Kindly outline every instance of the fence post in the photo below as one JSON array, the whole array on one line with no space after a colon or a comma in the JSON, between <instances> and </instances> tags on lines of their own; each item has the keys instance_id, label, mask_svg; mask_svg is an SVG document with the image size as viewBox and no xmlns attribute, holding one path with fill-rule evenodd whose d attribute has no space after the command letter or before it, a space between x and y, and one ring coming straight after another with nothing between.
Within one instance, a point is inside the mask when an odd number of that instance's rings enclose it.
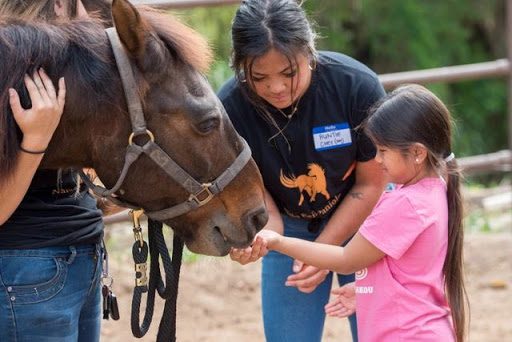
<instances>
[{"instance_id":1,"label":"fence post","mask_svg":"<svg viewBox=\"0 0 512 342\"><path fill-rule=\"evenodd\" d=\"M508 57L509 63L512 63L512 0L506 0L506 21L507 31L506 40ZM508 79L508 147L512 152L512 68L509 68Z\"/></svg>"}]
</instances>

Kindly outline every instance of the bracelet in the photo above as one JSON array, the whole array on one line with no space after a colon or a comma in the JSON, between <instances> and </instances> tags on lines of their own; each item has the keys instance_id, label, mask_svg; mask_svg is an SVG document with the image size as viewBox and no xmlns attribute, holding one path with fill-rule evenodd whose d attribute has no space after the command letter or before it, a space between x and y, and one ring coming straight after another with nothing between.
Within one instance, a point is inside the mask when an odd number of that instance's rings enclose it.
<instances>
[{"instance_id":1,"label":"bracelet","mask_svg":"<svg viewBox=\"0 0 512 342\"><path fill-rule=\"evenodd\" d=\"M43 149L45 150L33 151L28 150L24 149L20 144L19 149L22 151L29 154L43 154L47 152L47 148Z\"/></svg>"}]
</instances>

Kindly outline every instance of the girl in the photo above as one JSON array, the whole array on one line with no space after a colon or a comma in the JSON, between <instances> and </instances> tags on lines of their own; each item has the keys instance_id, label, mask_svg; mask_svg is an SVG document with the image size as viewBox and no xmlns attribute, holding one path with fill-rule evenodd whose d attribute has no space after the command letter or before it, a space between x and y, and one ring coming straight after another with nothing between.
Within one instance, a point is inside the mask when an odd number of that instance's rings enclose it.
<instances>
[{"instance_id":1,"label":"girl","mask_svg":"<svg viewBox=\"0 0 512 342\"><path fill-rule=\"evenodd\" d=\"M451 121L449 111L435 95L420 85L407 85L398 88L375 106L363 129L377 146L376 160L389 181L400 185L395 190L384 194L370 215L346 247L317 244L286 237L267 231L260 232L258 239L262 239L263 246L302 260L307 264L345 274L356 272L356 282L332 292L341 296L326 306L327 313L342 318L354 311L354 295L356 299L359 339L363 341L465 341L465 292L463 278L463 242L462 205L460 193L460 176L451 147Z\"/></svg>"}]
</instances>

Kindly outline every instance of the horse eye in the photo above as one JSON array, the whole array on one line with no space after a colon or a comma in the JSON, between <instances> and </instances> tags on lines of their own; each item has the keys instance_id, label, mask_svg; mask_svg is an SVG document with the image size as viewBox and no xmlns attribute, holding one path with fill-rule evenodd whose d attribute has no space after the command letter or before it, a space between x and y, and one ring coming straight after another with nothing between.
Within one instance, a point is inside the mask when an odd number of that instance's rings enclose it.
<instances>
[{"instance_id":1,"label":"horse eye","mask_svg":"<svg viewBox=\"0 0 512 342\"><path fill-rule=\"evenodd\" d=\"M219 122L220 121L216 118L211 118L199 123L198 128L201 133L207 133L211 131L213 129L218 126Z\"/></svg>"}]
</instances>

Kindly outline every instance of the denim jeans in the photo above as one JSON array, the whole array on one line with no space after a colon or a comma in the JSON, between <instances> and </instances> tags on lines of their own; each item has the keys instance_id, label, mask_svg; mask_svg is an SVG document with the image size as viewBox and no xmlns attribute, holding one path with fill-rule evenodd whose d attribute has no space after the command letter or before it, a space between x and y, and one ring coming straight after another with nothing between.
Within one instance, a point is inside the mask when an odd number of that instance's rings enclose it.
<instances>
[{"instance_id":1,"label":"denim jeans","mask_svg":"<svg viewBox=\"0 0 512 342\"><path fill-rule=\"evenodd\" d=\"M296 287L288 287L284 285L287 277L292 273L293 259L277 252L271 251L262 260L262 305L264 328L267 342L312 342L321 341L322 337L325 318L324 306L329 300L333 275L331 271L326 278L313 292L308 294L300 292ZM308 232L308 221L282 216L285 227L284 235L312 241L319 235ZM349 317L353 341L357 342L357 330L355 313ZM338 275L338 281L340 285L354 281L354 274L350 275Z\"/></svg>"},{"instance_id":2,"label":"denim jeans","mask_svg":"<svg viewBox=\"0 0 512 342\"><path fill-rule=\"evenodd\" d=\"M92 342L99 341L100 335L101 313L101 246L93 246L64 247L18 250L0 250L0 325L0 341L13 342L75 342Z\"/></svg>"}]
</instances>

